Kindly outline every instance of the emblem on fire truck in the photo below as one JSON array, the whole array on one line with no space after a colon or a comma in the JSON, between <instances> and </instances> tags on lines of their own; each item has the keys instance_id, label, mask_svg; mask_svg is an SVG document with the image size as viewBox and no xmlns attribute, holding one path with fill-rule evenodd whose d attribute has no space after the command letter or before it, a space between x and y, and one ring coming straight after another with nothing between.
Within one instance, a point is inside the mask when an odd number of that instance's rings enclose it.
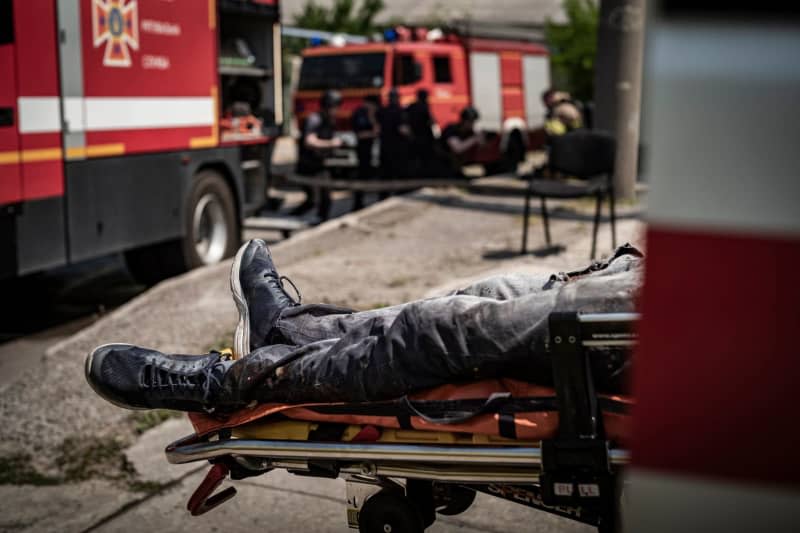
<instances>
[{"instance_id":1,"label":"emblem on fire truck","mask_svg":"<svg viewBox=\"0 0 800 533\"><path fill-rule=\"evenodd\" d=\"M138 29L138 12L136 0L93 0L92 7L93 44L95 48L105 44L103 65L113 67L131 67L131 61L129 47L135 50L139 48Z\"/></svg>"}]
</instances>

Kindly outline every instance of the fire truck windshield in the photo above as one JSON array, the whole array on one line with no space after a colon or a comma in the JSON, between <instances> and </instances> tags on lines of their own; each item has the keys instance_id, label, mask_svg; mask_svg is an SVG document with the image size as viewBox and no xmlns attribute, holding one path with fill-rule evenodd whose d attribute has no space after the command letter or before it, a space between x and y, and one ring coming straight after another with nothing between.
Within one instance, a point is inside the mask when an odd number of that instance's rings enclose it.
<instances>
[{"instance_id":1,"label":"fire truck windshield","mask_svg":"<svg viewBox=\"0 0 800 533\"><path fill-rule=\"evenodd\" d=\"M384 73L385 53L379 52L375 53L345 54L336 54L316 56L308 56L303 59L298 87L301 90L322 90L329 89L381 87L384 83Z\"/></svg>"}]
</instances>

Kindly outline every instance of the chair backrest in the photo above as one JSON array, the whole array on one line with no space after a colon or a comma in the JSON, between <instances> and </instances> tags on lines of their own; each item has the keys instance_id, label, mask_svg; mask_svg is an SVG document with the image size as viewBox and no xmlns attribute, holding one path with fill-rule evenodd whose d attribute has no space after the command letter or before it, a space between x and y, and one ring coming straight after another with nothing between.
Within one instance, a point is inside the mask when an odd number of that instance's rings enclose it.
<instances>
[{"instance_id":1,"label":"chair backrest","mask_svg":"<svg viewBox=\"0 0 800 533\"><path fill-rule=\"evenodd\" d=\"M561 173L585 179L604 174L613 175L616 146L615 139L607 133L582 129L572 131L560 136L556 136L551 139L548 165L550 169Z\"/></svg>"}]
</instances>

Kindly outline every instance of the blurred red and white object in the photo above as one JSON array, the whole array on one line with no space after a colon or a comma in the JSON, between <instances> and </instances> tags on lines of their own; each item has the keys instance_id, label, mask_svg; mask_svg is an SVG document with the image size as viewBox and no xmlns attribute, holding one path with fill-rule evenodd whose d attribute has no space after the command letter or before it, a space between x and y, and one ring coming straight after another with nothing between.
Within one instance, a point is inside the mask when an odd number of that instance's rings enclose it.
<instances>
[{"instance_id":1,"label":"blurred red and white object","mask_svg":"<svg viewBox=\"0 0 800 533\"><path fill-rule=\"evenodd\" d=\"M800 531L800 443L799 432L800 350L796 336L800 331L800 240L800 37L795 20L773 17L771 1L762 6L748 6L749 12L713 11L713 3L664 2L650 14L645 72L643 139L650 157L644 174L650 183L647 247L648 262L642 304L641 342L636 356L633 461L627 489L626 530L634 532Z\"/></svg>"}]
</instances>

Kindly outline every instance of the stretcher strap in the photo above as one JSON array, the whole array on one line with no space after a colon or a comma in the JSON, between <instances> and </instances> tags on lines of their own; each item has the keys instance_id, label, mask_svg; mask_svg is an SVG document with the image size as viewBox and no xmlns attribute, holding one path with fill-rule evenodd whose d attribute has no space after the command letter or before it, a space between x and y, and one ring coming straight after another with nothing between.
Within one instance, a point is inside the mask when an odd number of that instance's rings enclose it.
<instances>
[{"instance_id":1,"label":"stretcher strap","mask_svg":"<svg viewBox=\"0 0 800 533\"><path fill-rule=\"evenodd\" d=\"M538 397L513 397L506 393L495 393L487 399L431 400L412 400L406 397L389 401L352 404L338 404L305 406L308 410L325 415L389 416L397 417L401 427L411 429L410 416L416 416L432 423L460 423L480 414L495 413L523 413L556 411L558 406L556 396ZM628 410L628 403L619 400L601 397L597 400L602 411L618 414L626 414Z\"/></svg>"},{"instance_id":2,"label":"stretcher strap","mask_svg":"<svg viewBox=\"0 0 800 533\"><path fill-rule=\"evenodd\" d=\"M476 409L459 411L454 410L447 414L439 416L433 416L422 412L419 408L424 408L424 404L429 402L415 402L405 397L400 399L404 407L414 415L429 423L436 424L452 424L463 423L478 415L490 412L496 412L500 405L505 404L510 398L510 393L505 392L501 393L494 393L480 406Z\"/></svg>"},{"instance_id":3,"label":"stretcher strap","mask_svg":"<svg viewBox=\"0 0 800 533\"><path fill-rule=\"evenodd\" d=\"M498 428L498 432L502 438L517 439L516 422L514 413L504 412L499 413Z\"/></svg>"}]
</instances>

